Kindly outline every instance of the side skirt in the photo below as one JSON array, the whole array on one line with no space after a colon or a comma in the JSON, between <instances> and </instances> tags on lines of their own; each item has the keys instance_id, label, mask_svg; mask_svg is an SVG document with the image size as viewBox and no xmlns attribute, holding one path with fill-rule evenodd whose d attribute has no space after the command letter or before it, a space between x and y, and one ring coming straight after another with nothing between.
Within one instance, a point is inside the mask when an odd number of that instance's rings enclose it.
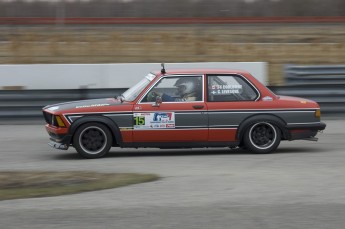
<instances>
[{"instance_id":1,"label":"side skirt","mask_svg":"<svg viewBox=\"0 0 345 229\"><path fill-rule=\"evenodd\" d=\"M124 143L120 145L120 147L125 148L154 148L168 149L185 148L195 148L216 147L236 147L238 146L240 142L238 141L234 141L236 142L170 142L138 142Z\"/></svg>"}]
</instances>

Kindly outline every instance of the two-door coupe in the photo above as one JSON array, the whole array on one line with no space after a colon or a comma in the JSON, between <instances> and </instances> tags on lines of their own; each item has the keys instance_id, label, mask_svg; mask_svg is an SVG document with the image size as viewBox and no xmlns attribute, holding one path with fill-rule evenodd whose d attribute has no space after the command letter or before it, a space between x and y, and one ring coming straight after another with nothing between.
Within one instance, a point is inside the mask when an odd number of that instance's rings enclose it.
<instances>
[{"instance_id":1,"label":"two-door coupe","mask_svg":"<svg viewBox=\"0 0 345 229\"><path fill-rule=\"evenodd\" d=\"M275 150L282 140L317 140L316 134L327 126L320 119L320 107L316 102L306 99L276 95L246 71L230 70L207 70L203 69L166 71L163 66L161 71L148 74L138 83L116 98L109 98L77 101L50 105L43 108L43 114L46 121L46 129L50 136L50 146L59 149L67 149L72 145L83 158L98 158L107 154L111 147L136 147L179 148L214 147L242 147L254 153L269 153Z\"/></svg>"}]
</instances>

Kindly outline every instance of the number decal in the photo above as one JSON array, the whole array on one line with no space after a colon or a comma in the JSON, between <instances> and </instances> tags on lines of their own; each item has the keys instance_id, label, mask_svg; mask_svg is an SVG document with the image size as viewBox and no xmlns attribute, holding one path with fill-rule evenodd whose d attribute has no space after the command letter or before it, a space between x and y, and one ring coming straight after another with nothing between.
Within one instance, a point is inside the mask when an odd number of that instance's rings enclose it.
<instances>
[{"instance_id":1,"label":"number decal","mask_svg":"<svg viewBox=\"0 0 345 229\"><path fill-rule=\"evenodd\" d=\"M145 125L145 117L143 116L136 116L138 117L134 117L135 126L136 125Z\"/></svg>"}]
</instances>

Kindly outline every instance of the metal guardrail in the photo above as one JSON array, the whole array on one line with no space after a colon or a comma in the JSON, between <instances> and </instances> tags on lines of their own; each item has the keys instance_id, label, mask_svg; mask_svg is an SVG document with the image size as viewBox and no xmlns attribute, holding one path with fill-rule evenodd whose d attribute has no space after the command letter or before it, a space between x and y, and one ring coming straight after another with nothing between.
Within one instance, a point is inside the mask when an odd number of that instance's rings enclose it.
<instances>
[{"instance_id":1,"label":"metal guardrail","mask_svg":"<svg viewBox=\"0 0 345 229\"><path fill-rule=\"evenodd\" d=\"M0 120L8 120L43 119L41 111L44 106L51 104L85 99L104 98L116 97L125 91L125 89L80 89L74 90L66 89L64 90L0 90ZM301 97L311 99L320 103L322 114L345 114L345 84L329 85L304 85L282 86L274 86L269 88L277 94Z\"/></svg>"},{"instance_id":2,"label":"metal guardrail","mask_svg":"<svg viewBox=\"0 0 345 229\"><path fill-rule=\"evenodd\" d=\"M287 65L285 68L286 86L273 86L269 88L279 95L284 95L300 97L314 100L320 104L322 113L327 114L345 114L345 66L297 66ZM41 110L46 105L64 102L87 99L116 97L126 90L125 88L113 89L92 89L83 88L79 89L51 90L0 90L0 120L14 119L17 120L24 120L30 118L42 118Z\"/></svg>"},{"instance_id":3,"label":"metal guardrail","mask_svg":"<svg viewBox=\"0 0 345 229\"><path fill-rule=\"evenodd\" d=\"M345 65L341 65L313 66L303 66L285 65L285 79L287 85L296 85L325 84L329 85L338 84L345 84Z\"/></svg>"},{"instance_id":4,"label":"metal guardrail","mask_svg":"<svg viewBox=\"0 0 345 229\"><path fill-rule=\"evenodd\" d=\"M118 24L122 25L133 24L147 24L145 25L154 24L187 24L185 25L194 24L234 24L255 23L253 24L262 23L345 23L345 16L327 16L323 17L319 16L285 17L278 16L280 17L205 17L183 18L143 18L121 17L104 17L100 18L90 17L84 17L64 18L64 19L52 17L0 17L0 25L45 25L60 24L62 23L66 25L97 25L101 24L106 25L116 25Z\"/></svg>"},{"instance_id":5,"label":"metal guardrail","mask_svg":"<svg viewBox=\"0 0 345 229\"><path fill-rule=\"evenodd\" d=\"M286 65L285 70L286 86L273 86L269 88L279 95L284 95L300 97L314 100L320 104L322 113L327 114L345 114L345 66L298 66ZM21 120L29 118L42 118L41 108L47 105L58 103L78 100L98 98L106 98L118 96L126 90L125 88L115 89L91 89L83 88L75 90L74 89L56 90L4 90L0 91L0 120L12 119Z\"/></svg>"},{"instance_id":6,"label":"metal guardrail","mask_svg":"<svg viewBox=\"0 0 345 229\"><path fill-rule=\"evenodd\" d=\"M300 97L313 100L319 103L321 110L322 114L345 114L345 84L325 84L321 85L301 85L279 86L273 86L269 88L279 95L286 95L291 96Z\"/></svg>"},{"instance_id":7,"label":"metal guardrail","mask_svg":"<svg viewBox=\"0 0 345 229\"><path fill-rule=\"evenodd\" d=\"M305 66L285 65L285 80L287 86L277 87L272 87L272 90L278 94L294 96L308 98L318 102L323 113L345 113L345 65Z\"/></svg>"},{"instance_id":8,"label":"metal guardrail","mask_svg":"<svg viewBox=\"0 0 345 229\"><path fill-rule=\"evenodd\" d=\"M66 89L64 90L0 90L0 119L13 119L42 118L42 113L41 111L44 106L51 104L59 103L78 100L100 98L106 98L115 97L119 95L127 89Z\"/></svg>"}]
</instances>

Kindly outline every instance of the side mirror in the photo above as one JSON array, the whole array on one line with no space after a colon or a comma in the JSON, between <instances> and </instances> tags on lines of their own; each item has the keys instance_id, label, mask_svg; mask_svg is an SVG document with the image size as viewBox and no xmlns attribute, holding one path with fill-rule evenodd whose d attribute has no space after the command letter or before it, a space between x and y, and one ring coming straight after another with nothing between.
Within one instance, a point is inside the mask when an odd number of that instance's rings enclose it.
<instances>
[{"instance_id":1,"label":"side mirror","mask_svg":"<svg viewBox=\"0 0 345 229\"><path fill-rule=\"evenodd\" d=\"M156 99L155 103L151 106L155 107L159 107L162 102L162 100L161 96L157 96Z\"/></svg>"}]
</instances>

